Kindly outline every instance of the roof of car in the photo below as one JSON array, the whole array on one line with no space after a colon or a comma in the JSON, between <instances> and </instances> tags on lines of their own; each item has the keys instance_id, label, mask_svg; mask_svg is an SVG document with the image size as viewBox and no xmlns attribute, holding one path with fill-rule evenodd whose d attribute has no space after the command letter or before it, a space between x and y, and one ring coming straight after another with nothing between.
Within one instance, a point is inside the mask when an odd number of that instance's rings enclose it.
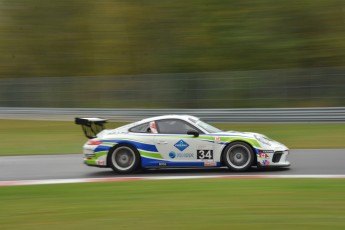
<instances>
[{"instance_id":1,"label":"roof of car","mask_svg":"<svg viewBox=\"0 0 345 230\"><path fill-rule=\"evenodd\" d=\"M198 120L200 119L194 116L186 115L162 115L164 116L159 116L147 118L140 121L140 123L148 122L151 121L165 119L176 119L187 120L189 119Z\"/></svg>"}]
</instances>

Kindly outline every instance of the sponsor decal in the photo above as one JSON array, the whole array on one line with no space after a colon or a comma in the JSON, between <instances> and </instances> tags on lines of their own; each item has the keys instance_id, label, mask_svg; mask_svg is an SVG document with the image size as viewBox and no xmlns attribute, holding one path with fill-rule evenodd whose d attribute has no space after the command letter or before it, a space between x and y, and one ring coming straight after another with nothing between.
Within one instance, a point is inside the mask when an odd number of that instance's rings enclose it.
<instances>
[{"instance_id":1,"label":"sponsor decal","mask_svg":"<svg viewBox=\"0 0 345 230\"><path fill-rule=\"evenodd\" d=\"M176 158L194 158L194 154L192 153L176 153L172 151L172 152L169 153L169 157L173 159Z\"/></svg>"},{"instance_id":2,"label":"sponsor decal","mask_svg":"<svg viewBox=\"0 0 345 230\"><path fill-rule=\"evenodd\" d=\"M267 166L270 164L270 161L266 160L263 160L262 163L262 165Z\"/></svg>"},{"instance_id":3,"label":"sponsor decal","mask_svg":"<svg viewBox=\"0 0 345 230\"><path fill-rule=\"evenodd\" d=\"M269 158L268 154L264 153L260 153L259 156L261 158Z\"/></svg>"},{"instance_id":4,"label":"sponsor decal","mask_svg":"<svg viewBox=\"0 0 345 230\"><path fill-rule=\"evenodd\" d=\"M272 150L259 150L258 157L266 159L267 158L269 158L269 155L267 154L272 154L275 152Z\"/></svg>"},{"instance_id":5,"label":"sponsor decal","mask_svg":"<svg viewBox=\"0 0 345 230\"><path fill-rule=\"evenodd\" d=\"M169 157L173 159L176 157L176 153L172 151L172 152L169 153Z\"/></svg>"},{"instance_id":6,"label":"sponsor decal","mask_svg":"<svg viewBox=\"0 0 345 230\"><path fill-rule=\"evenodd\" d=\"M96 163L97 165L101 165L102 166L106 165L104 160L97 160Z\"/></svg>"},{"instance_id":7,"label":"sponsor decal","mask_svg":"<svg viewBox=\"0 0 345 230\"><path fill-rule=\"evenodd\" d=\"M162 166L167 166L167 163L163 162L161 162L157 165Z\"/></svg>"},{"instance_id":8,"label":"sponsor decal","mask_svg":"<svg viewBox=\"0 0 345 230\"><path fill-rule=\"evenodd\" d=\"M215 137L215 141L218 142L222 141L221 140L221 138L219 137Z\"/></svg>"},{"instance_id":9,"label":"sponsor decal","mask_svg":"<svg viewBox=\"0 0 345 230\"><path fill-rule=\"evenodd\" d=\"M259 150L259 153L274 153L274 151L272 150Z\"/></svg>"},{"instance_id":10,"label":"sponsor decal","mask_svg":"<svg viewBox=\"0 0 345 230\"><path fill-rule=\"evenodd\" d=\"M189 144L184 141L182 139L180 140L174 145L178 150L183 151L190 146L189 145Z\"/></svg>"},{"instance_id":11,"label":"sponsor decal","mask_svg":"<svg viewBox=\"0 0 345 230\"><path fill-rule=\"evenodd\" d=\"M212 161L205 161L204 164L204 166L216 166L217 165L216 162Z\"/></svg>"},{"instance_id":12,"label":"sponsor decal","mask_svg":"<svg viewBox=\"0 0 345 230\"><path fill-rule=\"evenodd\" d=\"M177 153L177 157L180 158L194 158L194 154L192 153Z\"/></svg>"},{"instance_id":13,"label":"sponsor decal","mask_svg":"<svg viewBox=\"0 0 345 230\"><path fill-rule=\"evenodd\" d=\"M197 159L205 160L208 159L208 160L213 159L213 150L197 150Z\"/></svg>"}]
</instances>

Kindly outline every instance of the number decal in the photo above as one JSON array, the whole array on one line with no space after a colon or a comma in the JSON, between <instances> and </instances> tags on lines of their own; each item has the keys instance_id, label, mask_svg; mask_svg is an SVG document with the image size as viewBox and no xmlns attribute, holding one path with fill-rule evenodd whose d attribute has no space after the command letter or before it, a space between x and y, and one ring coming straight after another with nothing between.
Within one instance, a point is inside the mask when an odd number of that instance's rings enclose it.
<instances>
[{"instance_id":1,"label":"number decal","mask_svg":"<svg viewBox=\"0 0 345 230\"><path fill-rule=\"evenodd\" d=\"M208 159L213 159L213 150L197 150L197 159L205 159L210 160Z\"/></svg>"}]
</instances>

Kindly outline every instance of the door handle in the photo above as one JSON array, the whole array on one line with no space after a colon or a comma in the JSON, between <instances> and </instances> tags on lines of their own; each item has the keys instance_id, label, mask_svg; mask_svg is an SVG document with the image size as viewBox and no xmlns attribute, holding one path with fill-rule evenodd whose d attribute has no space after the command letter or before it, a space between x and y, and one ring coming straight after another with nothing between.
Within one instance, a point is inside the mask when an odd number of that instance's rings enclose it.
<instances>
[{"instance_id":1,"label":"door handle","mask_svg":"<svg viewBox=\"0 0 345 230\"><path fill-rule=\"evenodd\" d=\"M168 142L166 141L158 141L157 144L168 144Z\"/></svg>"}]
</instances>

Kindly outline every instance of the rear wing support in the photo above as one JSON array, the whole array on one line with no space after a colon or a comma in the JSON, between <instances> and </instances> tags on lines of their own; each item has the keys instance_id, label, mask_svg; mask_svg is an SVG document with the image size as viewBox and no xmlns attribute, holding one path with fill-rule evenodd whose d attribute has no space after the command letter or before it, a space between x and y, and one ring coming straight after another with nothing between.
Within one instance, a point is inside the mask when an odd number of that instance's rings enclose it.
<instances>
[{"instance_id":1,"label":"rear wing support","mask_svg":"<svg viewBox=\"0 0 345 230\"><path fill-rule=\"evenodd\" d=\"M105 129L105 125L104 125L107 121L106 119L98 118L75 118L75 124L83 126L82 127L82 129L84 133L87 138L91 139L96 137L98 133Z\"/></svg>"}]
</instances>

